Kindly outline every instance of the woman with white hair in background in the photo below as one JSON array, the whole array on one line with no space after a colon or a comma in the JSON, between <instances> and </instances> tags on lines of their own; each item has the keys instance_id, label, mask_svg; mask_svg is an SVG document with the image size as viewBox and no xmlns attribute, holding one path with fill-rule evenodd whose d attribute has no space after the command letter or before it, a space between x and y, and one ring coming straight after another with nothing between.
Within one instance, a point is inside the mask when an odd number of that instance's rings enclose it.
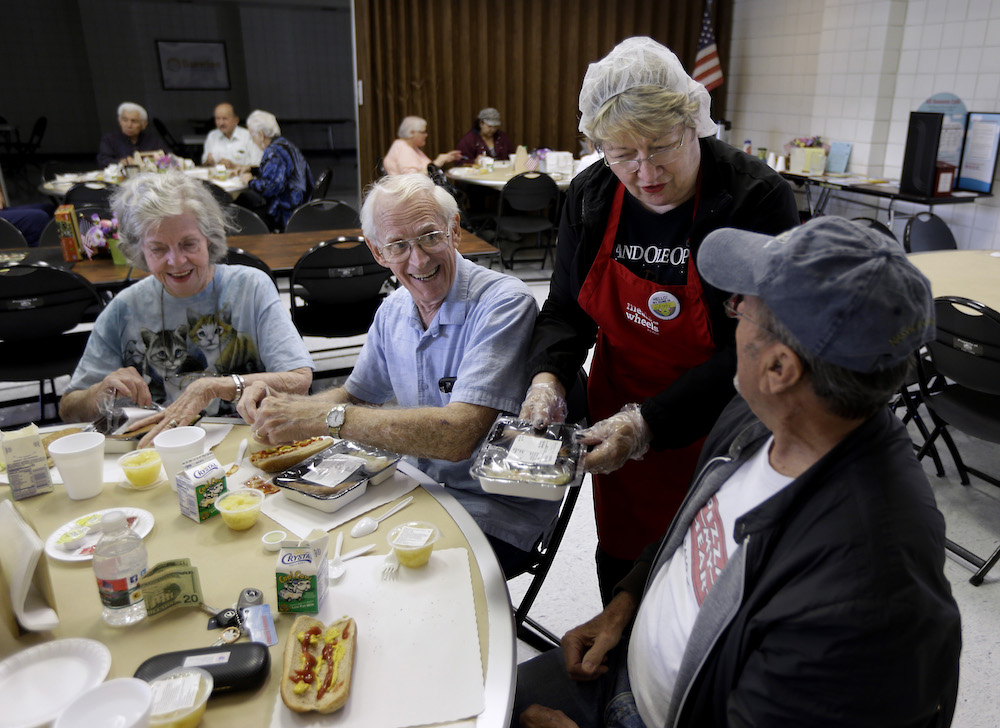
<instances>
[{"instance_id":1,"label":"woman with white hair in background","mask_svg":"<svg viewBox=\"0 0 1000 728\"><path fill-rule=\"evenodd\" d=\"M241 168L241 178L250 188L240 196L236 203L255 210L262 216L272 229L283 230L294 209L308 200L314 185L314 178L307 162L299 149L287 139L281 136L281 130L274 115L266 111L256 110L247 117L247 127L252 139L263 151L262 158L255 174L248 168Z\"/></svg>"},{"instance_id":2,"label":"woman with white hair in background","mask_svg":"<svg viewBox=\"0 0 1000 728\"><path fill-rule=\"evenodd\" d=\"M166 144L155 131L146 129L149 121L147 112L141 105L131 102L125 102L119 105L117 112L118 130L105 133L101 137L97 161L102 168L112 164L123 163L137 152L162 151L166 150Z\"/></svg>"},{"instance_id":3,"label":"woman with white hair in background","mask_svg":"<svg viewBox=\"0 0 1000 728\"><path fill-rule=\"evenodd\" d=\"M580 129L604 155L603 164L592 164L573 180L563 212L550 291L536 324L528 369L533 378L520 414L541 424L565 418L565 396L590 348L596 344L588 386L589 416L587 470L593 472L598 538L598 574L604 603L645 545L661 538L686 493L704 438L733 394L735 321L725 314L726 293L705 282L695 266L695 255L706 234L718 228L731 226L775 235L799 223L794 196L787 183L761 161L716 139L707 89L689 77L673 52L648 37L623 40L608 56L588 67L579 97Z\"/></svg>"},{"instance_id":4,"label":"woman with white hair in background","mask_svg":"<svg viewBox=\"0 0 1000 728\"><path fill-rule=\"evenodd\" d=\"M118 294L98 317L84 353L60 402L60 415L64 421L91 421L99 415L102 402L121 397L144 407L155 401L167 407L147 421L157 425L139 442L142 447L164 429L191 424L204 409L210 414L236 405L247 385L260 380L272 391L305 394L311 385L313 362L270 278L258 269L244 265L225 266L227 216L206 186L178 170L160 174L152 173L135 176L115 190L111 204L119 223L119 248L130 264L151 274Z\"/></svg>"},{"instance_id":5,"label":"woman with white hair in background","mask_svg":"<svg viewBox=\"0 0 1000 728\"><path fill-rule=\"evenodd\" d=\"M383 165L387 174L403 174L413 172L426 173L428 164L432 162L440 168L461 158L461 151L455 150L440 154L432 160L421 150L426 144L428 136L426 119L416 116L406 116L398 129L398 137L393 143L383 159Z\"/></svg>"}]
</instances>

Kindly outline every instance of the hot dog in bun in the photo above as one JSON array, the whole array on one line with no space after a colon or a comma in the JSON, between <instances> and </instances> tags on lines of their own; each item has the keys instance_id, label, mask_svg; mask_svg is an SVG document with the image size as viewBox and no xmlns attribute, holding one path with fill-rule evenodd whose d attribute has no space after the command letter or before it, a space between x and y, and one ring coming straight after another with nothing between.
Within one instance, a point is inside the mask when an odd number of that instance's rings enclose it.
<instances>
[{"instance_id":1,"label":"hot dog in bun","mask_svg":"<svg viewBox=\"0 0 1000 728\"><path fill-rule=\"evenodd\" d=\"M344 617L328 626L314 618L302 615L298 617L292 626L285 645L280 693L283 701L288 708L296 712L308 712L331 713L343 707L349 698L356 643L356 623L352 618Z\"/></svg>"},{"instance_id":2,"label":"hot dog in bun","mask_svg":"<svg viewBox=\"0 0 1000 728\"><path fill-rule=\"evenodd\" d=\"M273 473L284 471L311 456L324 450L333 444L333 439L327 436L312 438L287 444L264 448L252 453L250 457L251 464L266 472Z\"/></svg>"}]
</instances>

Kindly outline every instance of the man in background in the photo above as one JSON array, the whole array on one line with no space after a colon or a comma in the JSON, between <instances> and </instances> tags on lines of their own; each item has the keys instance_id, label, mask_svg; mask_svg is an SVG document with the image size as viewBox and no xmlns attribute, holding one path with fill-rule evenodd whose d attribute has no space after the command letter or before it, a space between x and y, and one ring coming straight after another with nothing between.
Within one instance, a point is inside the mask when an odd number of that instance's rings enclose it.
<instances>
[{"instance_id":1,"label":"man in background","mask_svg":"<svg viewBox=\"0 0 1000 728\"><path fill-rule=\"evenodd\" d=\"M262 149L252 141L250 133L246 128L239 126L240 118L236 115L232 104L223 102L217 105L214 111L215 130L211 131L206 138L201 163L207 166L221 164L230 169L246 166L257 166L261 161Z\"/></svg>"},{"instance_id":2,"label":"man in background","mask_svg":"<svg viewBox=\"0 0 1000 728\"><path fill-rule=\"evenodd\" d=\"M163 151L167 149L165 143L155 131L148 130L148 115L144 107L132 102L124 102L118 108L118 117L119 130L106 133L101 137L97 161L101 168L109 165L127 163L127 159L133 156L136 152Z\"/></svg>"}]
</instances>

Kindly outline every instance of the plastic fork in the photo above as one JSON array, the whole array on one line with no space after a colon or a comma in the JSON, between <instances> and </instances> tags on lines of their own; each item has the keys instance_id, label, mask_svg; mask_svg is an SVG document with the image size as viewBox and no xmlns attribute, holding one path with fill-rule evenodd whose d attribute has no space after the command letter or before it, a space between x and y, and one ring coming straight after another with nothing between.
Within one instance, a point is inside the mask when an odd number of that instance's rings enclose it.
<instances>
[{"instance_id":1,"label":"plastic fork","mask_svg":"<svg viewBox=\"0 0 1000 728\"><path fill-rule=\"evenodd\" d=\"M382 566L381 577L384 580L395 580L399 566L398 558L394 550L390 550L384 561Z\"/></svg>"}]
</instances>

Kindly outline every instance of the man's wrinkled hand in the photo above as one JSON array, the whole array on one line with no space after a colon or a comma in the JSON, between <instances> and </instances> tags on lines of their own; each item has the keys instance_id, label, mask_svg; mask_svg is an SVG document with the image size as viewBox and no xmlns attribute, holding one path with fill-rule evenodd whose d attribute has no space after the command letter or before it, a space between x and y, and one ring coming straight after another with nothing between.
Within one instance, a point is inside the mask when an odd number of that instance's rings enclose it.
<instances>
[{"instance_id":1,"label":"man's wrinkled hand","mask_svg":"<svg viewBox=\"0 0 1000 728\"><path fill-rule=\"evenodd\" d=\"M326 425L326 417L332 407L329 402L315 399L305 395L292 395L281 393L276 393L265 397L257 408L254 421L253 434L258 439L271 445L292 442L318 436L327 435L329 431Z\"/></svg>"},{"instance_id":2,"label":"man's wrinkled hand","mask_svg":"<svg viewBox=\"0 0 1000 728\"><path fill-rule=\"evenodd\" d=\"M528 707L519 717L519 724L521 728L578 728L578 724L572 720L561 711L535 704Z\"/></svg>"}]
</instances>

